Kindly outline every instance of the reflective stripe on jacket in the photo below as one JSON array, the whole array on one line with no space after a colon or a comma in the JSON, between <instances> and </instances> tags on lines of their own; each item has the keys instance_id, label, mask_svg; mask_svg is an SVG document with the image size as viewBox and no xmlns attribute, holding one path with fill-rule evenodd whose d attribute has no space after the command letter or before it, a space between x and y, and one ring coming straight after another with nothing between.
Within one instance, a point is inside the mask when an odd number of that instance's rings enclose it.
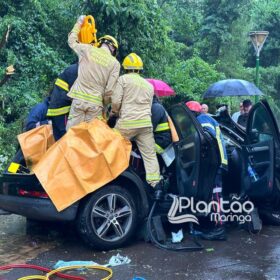
<instances>
[{"instance_id":1,"label":"reflective stripe on jacket","mask_svg":"<svg viewBox=\"0 0 280 280\"><path fill-rule=\"evenodd\" d=\"M220 155L221 163L222 166L227 167L228 163L228 160L225 146L224 141L218 122L208 115L204 114L200 114L197 118L197 119L204 129L206 129L212 136L216 138L218 145Z\"/></svg>"},{"instance_id":2,"label":"reflective stripe on jacket","mask_svg":"<svg viewBox=\"0 0 280 280\"><path fill-rule=\"evenodd\" d=\"M69 90L70 89L77 78L78 74L78 64L77 63L71 65L64 70L58 77L55 82L55 84L52 92L50 96L50 101L49 108L47 114L47 116L52 116L50 117L68 114L70 110L71 102L72 104L72 99L67 96L67 94Z\"/></svg>"},{"instance_id":3,"label":"reflective stripe on jacket","mask_svg":"<svg viewBox=\"0 0 280 280\"><path fill-rule=\"evenodd\" d=\"M165 123L159 123L156 128L154 132L160 132L170 130L169 123L167 122L163 122Z\"/></svg>"},{"instance_id":4,"label":"reflective stripe on jacket","mask_svg":"<svg viewBox=\"0 0 280 280\"><path fill-rule=\"evenodd\" d=\"M126 74L119 77L115 90L112 96L112 111L115 113L119 113L119 117L118 124L121 128L125 129L129 129L145 127L152 127L151 114L151 110L153 94L154 93L152 85L144 79L138 74L134 73L129 73L131 74Z\"/></svg>"},{"instance_id":5,"label":"reflective stripe on jacket","mask_svg":"<svg viewBox=\"0 0 280 280\"><path fill-rule=\"evenodd\" d=\"M109 103L113 91L116 85L120 70L120 65L116 58L112 56L109 50L103 47L98 48L89 44L83 44L78 42L78 34L80 31L80 25L76 23L68 37L68 44L75 52L79 58L78 78L73 85L68 94L69 97L89 102L101 107Z\"/></svg>"},{"instance_id":6,"label":"reflective stripe on jacket","mask_svg":"<svg viewBox=\"0 0 280 280\"><path fill-rule=\"evenodd\" d=\"M71 105L55 109L48 109L47 114L47 116L56 116L68 114L70 111L71 106L69 106Z\"/></svg>"},{"instance_id":7,"label":"reflective stripe on jacket","mask_svg":"<svg viewBox=\"0 0 280 280\"><path fill-rule=\"evenodd\" d=\"M55 85L56 85L68 92L69 90L69 84L63 80L58 78L57 79L55 83Z\"/></svg>"},{"instance_id":8,"label":"reflective stripe on jacket","mask_svg":"<svg viewBox=\"0 0 280 280\"><path fill-rule=\"evenodd\" d=\"M161 105L155 96L154 95L152 106L151 113L152 111L152 119L154 135L155 140L156 144L156 150L158 154L161 154L172 142L171 132L168 121L167 113L165 109L162 104Z\"/></svg>"}]
</instances>

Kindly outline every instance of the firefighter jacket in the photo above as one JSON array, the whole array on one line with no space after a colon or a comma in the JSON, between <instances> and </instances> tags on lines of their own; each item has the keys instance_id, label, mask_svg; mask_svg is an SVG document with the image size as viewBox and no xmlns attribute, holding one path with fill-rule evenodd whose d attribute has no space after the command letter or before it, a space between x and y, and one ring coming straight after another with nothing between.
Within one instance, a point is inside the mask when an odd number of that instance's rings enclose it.
<instances>
[{"instance_id":1,"label":"firefighter jacket","mask_svg":"<svg viewBox=\"0 0 280 280\"><path fill-rule=\"evenodd\" d=\"M206 114L199 114L201 115L197 116L197 119L203 128L209 132L212 136L216 138L219 150L221 162L222 167L227 168L228 162L228 160L225 145L224 141L218 122L208 115Z\"/></svg>"},{"instance_id":2,"label":"firefighter jacket","mask_svg":"<svg viewBox=\"0 0 280 280\"><path fill-rule=\"evenodd\" d=\"M108 104L109 102L119 76L120 65L116 58L112 56L109 50L105 48L98 48L90 44L83 44L78 42L78 34L80 31L80 25L76 23L68 37L68 45L75 51L79 58L78 78L73 85L68 94L69 97L77 99L91 103L97 106L103 107L103 103Z\"/></svg>"},{"instance_id":3,"label":"firefighter jacket","mask_svg":"<svg viewBox=\"0 0 280 280\"><path fill-rule=\"evenodd\" d=\"M47 116L53 117L54 116L64 115L69 113L71 105L72 99L67 96L67 94L75 81L77 79L78 71L78 63L71 65L64 70L58 77L55 82L54 88L53 89L51 93L50 100L49 108L47 114Z\"/></svg>"},{"instance_id":4,"label":"firefighter jacket","mask_svg":"<svg viewBox=\"0 0 280 280\"><path fill-rule=\"evenodd\" d=\"M47 114L49 103L49 97L46 97L43 102L39 103L32 108L26 120L24 130L27 131L28 131L36 127L36 125L39 125L48 124Z\"/></svg>"},{"instance_id":5,"label":"firefighter jacket","mask_svg":"<svg viewBox=\"0 0 280 280\"><path fill-rule=\"evenodd\" d=\"M129 129L145 127L152 127L151 116L151 110L152 102L154 91L152 85L144 79L138 74L134 73L129 73L119 77L115 90L112 96L112 113L118 113L119 117L117 125L123 129Z\"/></svg>"},{"instance_id":6,"label":"firefighter jacket","mask_svg":"<svg viewBox=\"0 0 280 280\"><path fill-rule=\"evenodd\" d=\"M151 112L152 114L152 120L154 135L156 145L156 149L157 153L161 154L172 142L171 132L168 121L167 113L162 104L161 105L155 96L154 95Z\"/></svg>"}]
</instances>

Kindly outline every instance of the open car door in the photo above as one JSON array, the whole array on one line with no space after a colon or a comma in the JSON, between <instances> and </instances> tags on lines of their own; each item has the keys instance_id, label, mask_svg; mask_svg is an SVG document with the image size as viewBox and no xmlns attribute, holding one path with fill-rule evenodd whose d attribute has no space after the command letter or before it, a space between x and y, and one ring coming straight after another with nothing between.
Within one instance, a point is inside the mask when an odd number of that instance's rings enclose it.
<instances>
[{"instance_id":1,"label":"open car door","mask_svg":"<svg viewBox=\"0 0 280 280\"><path fill-rule=\"evenodd\" d=\"M211 135L204 131L191 111L184 105L180 104L172 107L169 113L173 121L179 137L179 141L174 144L176 159L176 169L178 193L180 196L193 197L196 201L200 200L209 201L212 194L216 172L219 165L219 153L216 141Z\"/></svg>"},{"instance_id":2,"label":"open car door","mask_svg":"<svg viewBox=\"0 0 280 280\"><path fill-rule=\"evenodd\" d=\"M255 199L262 199L272 194L275 182L276 149L279 151L279 129L267 101L263 100L254 105L249 114L246 130L246 135L245 144L243 147L243 152L245 156L243 183L243 189L247 195Z\"/></svg>"}]
</instances>

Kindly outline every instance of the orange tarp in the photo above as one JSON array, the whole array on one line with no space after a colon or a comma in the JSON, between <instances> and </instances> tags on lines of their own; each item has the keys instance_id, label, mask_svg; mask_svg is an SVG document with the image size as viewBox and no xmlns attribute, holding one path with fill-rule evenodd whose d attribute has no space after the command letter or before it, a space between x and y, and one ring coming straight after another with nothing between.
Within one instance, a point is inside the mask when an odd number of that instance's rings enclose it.
<instances>
[{"instance_id":1,"label":"orange tarp","mask_svg":"<svg viewBox=\"0 0 280 280\"><path fill-rule=\"evenodd\" d=\"M51 145L53 145L55 141L53 137L52 129L52 125L43 125L23 133L17 136L26 162L27 167L31 170L33 169L35 165L39 162L43 155L44 155Z\"/></svg>"},{"instance_id":2,"label":"orange tarp","mask_svg":"<svg viewBox=\"0 0 280 280\"><path fill-rule=\"evenodd\" d=\"M67 134L52 146L46 153L37 165L35 166L34 171L41 184L51 199L58 211L61 211L88 194L103 186L114 179L128 167L129 163L131 148L131 143L125 139L117 132L110 128L102 121L96 119L89 123L83 123L70 129Z\"/></svg>"}]
</instances>

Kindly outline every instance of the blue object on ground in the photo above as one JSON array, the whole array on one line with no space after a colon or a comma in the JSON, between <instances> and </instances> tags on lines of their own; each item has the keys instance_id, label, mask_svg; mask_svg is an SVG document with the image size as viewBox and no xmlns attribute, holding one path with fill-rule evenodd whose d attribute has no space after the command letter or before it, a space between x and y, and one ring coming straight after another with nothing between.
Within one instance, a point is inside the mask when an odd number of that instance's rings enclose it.
<instances>
[{"instance_id":1,"label":"blue object on ground","mask_svg":"<svg viewBox=\"0 0 280 280\"><path fill-rule=\"evenodd\" d=\"M92 261L64 261L60 260L54 265L54 269L57 269L62 267L71 266L82 265L80 266L85 265L100 265Z\"/></svg>"}]
</instances>

